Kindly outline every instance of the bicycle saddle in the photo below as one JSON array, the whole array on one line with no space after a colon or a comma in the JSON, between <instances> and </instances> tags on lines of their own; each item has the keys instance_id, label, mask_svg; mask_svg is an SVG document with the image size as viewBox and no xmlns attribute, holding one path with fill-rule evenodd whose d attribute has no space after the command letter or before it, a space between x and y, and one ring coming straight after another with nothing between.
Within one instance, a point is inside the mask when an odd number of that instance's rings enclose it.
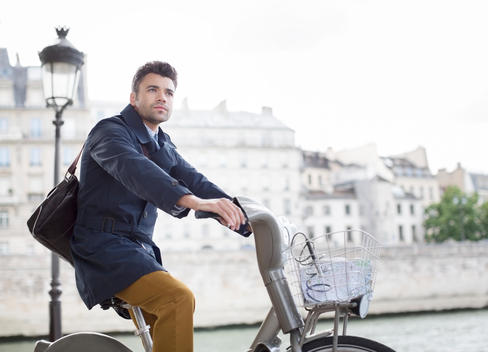
<instances>
[{"instance_id":1,"label":"bicycle saddle","mask_svg":"<svg viewBox=\"0 0 488 352\"><path fill-rule=\"evenodd\" d=\"M127 303L120 299L116 297L112 297L108 299L105 300L100 303L100 307L104 310L108 310L109 308L113 308L117 314L121 317L125 319L131 319L131 317L128 310L123 306L127 304Z\"/></svg>"}]
</instances>

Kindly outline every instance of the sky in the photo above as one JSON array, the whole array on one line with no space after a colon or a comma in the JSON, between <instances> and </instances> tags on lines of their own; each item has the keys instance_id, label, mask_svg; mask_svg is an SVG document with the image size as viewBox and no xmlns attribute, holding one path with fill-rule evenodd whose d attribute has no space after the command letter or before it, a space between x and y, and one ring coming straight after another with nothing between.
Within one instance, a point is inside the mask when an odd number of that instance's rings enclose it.
<instances>
[{"instance_id":1,"label":"sky","mask_svg":"<svg viewBox=\"0 0 488 352\"><path fill-rule=\"evenodd\" d=\"M185 97L192 109L211 109L226 99L228 110L260 113L262 105L272 107L275 116L296 131L296 144L308 150L347 149L374 142L382 156L399 154L422 146L426 148L432 172L441 168L454 169L459 162L470 171L488 173L488 43L488 1L452 0L305 0L299 1L271 0L87 1L17 1L2 2L0 9L0 47L7 47L15 64L15 53L19 53L22 65L39 65L37 52L55 41L54 26L67 25L70 29L68 39L80 50L87 54L88 94L91 100L128 102L131 79L137 67L150 60L168 61L178 70L179 78L175 105L177 109Z\"/></svg>"}]
</instances>

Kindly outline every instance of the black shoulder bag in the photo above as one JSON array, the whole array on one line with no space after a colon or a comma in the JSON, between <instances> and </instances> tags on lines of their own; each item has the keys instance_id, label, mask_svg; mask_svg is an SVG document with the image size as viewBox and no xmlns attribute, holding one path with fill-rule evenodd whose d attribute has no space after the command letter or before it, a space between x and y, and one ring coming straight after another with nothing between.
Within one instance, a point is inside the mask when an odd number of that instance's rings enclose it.
<instances>
[{"instance_id":1,"label":"black shoulder bag","mask_svg":"<svg viewBox=\"0 0 488 352\"><path fill-rule=\"evenodd\" d=\"M77 214L77 198L79 185L79 181L75 175L76 168L83 149L83 147L68 169L63 180L49 192L46 198L36 209L27 221L27 225L34 238L43 245L73 265L70 243Z\"/></svg>"}]
</instances>

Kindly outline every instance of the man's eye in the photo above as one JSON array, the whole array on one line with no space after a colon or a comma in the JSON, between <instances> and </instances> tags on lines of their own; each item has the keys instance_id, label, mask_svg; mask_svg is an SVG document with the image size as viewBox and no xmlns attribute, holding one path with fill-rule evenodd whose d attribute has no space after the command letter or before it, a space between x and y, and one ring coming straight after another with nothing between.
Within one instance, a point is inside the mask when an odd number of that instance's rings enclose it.
<instances>
[{"instance_id":1,"label":"man's eye","mask_svg":"<svg viewBox=\"0 0 488 352\"><path fill-rule=\"evenodd\" d=\"M148 91L153 92L157 91L156 90L155 88L149 88Z\"/></svg>"}]
</instances>

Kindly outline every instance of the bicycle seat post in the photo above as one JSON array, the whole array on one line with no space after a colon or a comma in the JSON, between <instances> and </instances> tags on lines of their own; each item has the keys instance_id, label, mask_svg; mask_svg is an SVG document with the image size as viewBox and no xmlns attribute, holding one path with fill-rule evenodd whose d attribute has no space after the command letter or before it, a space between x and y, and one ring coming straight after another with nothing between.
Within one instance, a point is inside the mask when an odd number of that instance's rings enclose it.
<instances>
[{"instance_id":1,"label":"bicycle seat post","mask_svg":"<svg viewBox=\"0 0 488 352\"><path fill-rule=\"evenodd\" d=\"M140 307L136 306L129 306L129 307L133 313L133 315L136 321L137 327L135 334L140 337L144 348L145 352L152 352L153 342L150 333L150 326L146 324L145 320Z\"/></svg>"}]
</instances>

